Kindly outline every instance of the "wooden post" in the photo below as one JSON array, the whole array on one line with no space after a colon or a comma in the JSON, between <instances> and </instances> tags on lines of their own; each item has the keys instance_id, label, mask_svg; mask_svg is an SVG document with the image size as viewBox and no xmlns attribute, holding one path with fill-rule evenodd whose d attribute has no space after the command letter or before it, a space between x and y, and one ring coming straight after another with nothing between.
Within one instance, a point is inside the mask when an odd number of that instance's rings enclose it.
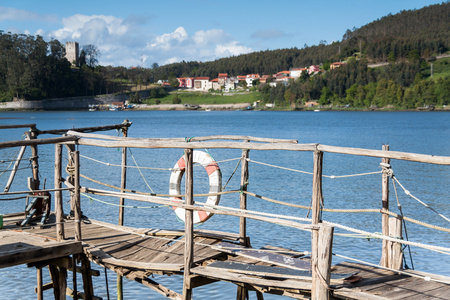
<instances>
[{"instance_id":1,"label":"wooden post","mask_svg":"<svg viewBox=\"0 0 450 300\"><path fill-rule=\"evenodd\" d=\"M388 211L389 209L389 175L387 172L389 168L385 167L390 164L390 159L386 158L382 158L382 167L383 171L382 176L382 209ZM389 267L388 241L384 240L382 242L382 247L381 266L385 267ZM382 213L382 235L387 236L389 235L389 215L385 213ZM382 150L389 151L389 145L383 145Z\"/></svg>"},{"instance_id":2,"label":"wooden post","mask_svg":"<svg viewBox=\"0 0 450 300\"><path fill-rule=\"evenodd\" d=\"M183 299L187 300L192 299L192 290L190 284L191 280L190 275L190 270L193 260L193 211L186 208L185 213L185 241L184 264L184 269L183 292ZM185 161L186 167L185 176L186 174L185 183L186 184L185 191L185 205L193 205L194 201L193 200L193 149L185 149Z\"/></svg>"},{"instance_id":3,"label":"wooden post","mask_svg":"<svg viewBox=\"0 0 450 300\"><path fill-rule=\"evenodd\" d=\"M390 268L399 270L402 269L402 263L403 259L402 246L400 243L393 242L389 242L389 266ZM400 218L390 217L389 220L389 236L401 239L402 237L402 222Z\"/></svg>"},{"instance_id":4,"label":"wooden post","mask_svg":"<svg viewBox=\"0 0 450 300\"><path fill-rule=\"evenodd\" d=\"M22 146L20 150L14 165L8 181L5 187L4 191L5 193L8 192L13 182L13 180L17 172L19 166L24 154L26 147L27 146Z\"/></svg>"},{"instance_id":5,"label":"wooden post","mask_svg":"<svg viewBox=\"0 0 450 300\"><path fill-rule=\"evenodd\" d=\"M32 145L33 146L30 146L31 150L32 160L32 176L33 180L32 189L35 190L39 190L40 183L39 178L39 173L38 154L38 150L37 145ZM36 127L31 127L29 132L27 134L29 139L36 139L37 137Z\"/></svg>"},{"instance_id":6,"label":"wooden post","mask_svg":"<svg viewBox=\"0 0 450 300\"><path fill-rule=\"evenodd\" d=\"M312 299L319 299L323 300L328 299L330 295L328 286L329 287L331 275L332 248L334 227L328 226L322 224L321 228L319 230L318 258L317 267L317 274L316 274L319 278L318 282L315 285L315 289L312 295Z\"/></svg>"},{"instance_id":7,"label":"wooden post","mask_svg":"<svg viewBox=\"0 0 450 300\"><path fill-rule=\"evenodd\" d=\"M312 225L318 225L321 221L321 209L323 205L322 182L322 174L323 152L316 150L314 152L313 186L312 195ZM317 286L321 284L317 272L318 257L318 253L319 229L312 229L312 242L311 244L312 248L311 252L312 284L312 298L316 297Z\"/></svg>"},{"instance_id":8,"label":"wooden post","mask_svg":"<svg viewBox=\"0 0 450 300\"><path fill-rule=\"evenodd\" d=\"M241 173L241 177L240 186L241 191L247 191L247 187L249 174L248 169L248 162L247 160L249 156L249 149L242 149ZM246 228L246 217L240 217L240 224L239 228L240 238L240 244L248 248L249 244L247 237ZM248 290L243 286L237 286L237 293L236 300L243 300L248 299ZM247 207L247 195L244 193L240 193L240 209L245 210ZM249 142L246 139L245 142Z\"/></svg>"},{"instance_id":9,"label":"wooden post","mask_svg":"<svg viewBox=\"0 0 450 300\"><path fill-rule=\"evenodd\" d=\"M61 241L65 239L63 219L63 206L62 191L54 191L55 198L56 222L56 227L57 241ZM54 182L54 188L56 189L61 188L62 184L61 185L62 171L62 144L55 144L55 159Z\"/></svg>"},{"instance_id":10,"label":"wooden post","mask_svg":"<svg viewBox=\"0 0 450 300\"><path fill-rule=\"evenodd\" d=\"M90 271L91 271L91 267L90 262L86 255L82 254L80 256L81 264L81 268L83 284L84 294L84 299L92 299L94 295L93 289L92 278Z\"/></svg>"},{"instance_id":11,"label":"wooden post","mask_svg":"<svg viewBox=\"0 0 450 300\"><path fill-rule=\"evenodd\" d=\"M240 187L242 192L243 191L247 191L247 187L249 175L248 166L248 162L247 160L249 156L249 150L245 148L242 152L241 178ZM246 229L246 218L244 217L240 217L240 244L246 246L248 246L247 236ZM240 209L246 210L247 206L247 196L245 193L241 193L240 196Z\"/></svg>"},{"instance_id":12,"label":"wooden post","mask_svg":"<svg viewBox=\"0 0 450 300\"><path fill-rule=\"evenodd\" d=\"M72 152L74 164L74 202L75 200L74 206L75 228L75 240L77 241L81 241L82 239L81 226L81 219L80 186L80 172L79 155L79 151L74 151L76 152Z\"/></svg>"},{"instance_id":13,"label":"wooden post","mask_svg":"<svg viewBox=\"0 0 450 300\"><path fill-rule=\"evenodd\" d=\"M72 255L72 267L73 275L72 279L73 285L73 299L75 300L79 299L78 298L77 282L76 261L75 255Z\"/></svg>"},{"instance_id":14,"label":"wooden post","mask_svg":"<svg viewBox=\"0 0 450 300\"><path fill-rule=\"evenodd\" d=\"M67 269L63 267L58 267L59 271L59 279L60 295L60 299L62 300L66 300L67 282Z\"/></svg>"},{"instance_id":15,"label":"wooden post","mask_svg":"<svg viewBox=\"0 0 450 300\"><path fill-rule=\"evenodd\" d=\"M121 178L121 193L122 191L123 193L126 188L126 184L127 166L127 148L123 146L122 151L122 157ZM123 207L125 198L120 198L119 201L120 206L119 209L119 225L124 225L124 209ZM127 138L127 127L123 127L125 128L122 128L123 136ZM129 120L125 120L126 123Z\"/></svg>"},{"instance_id":16,"label":"wooden post","mask_svg":"<svg viewBox=\"0 0 450 300\"><path fill-rule=\"evenodd\" d=\"M121 193L122 191L123 193L126 188L127 162L127 148L123 146L122 151L122 156L121 179ZM117 274L117 294L118 300L122 300L123 298L123 277L119 274ZM119 202L119 220L118 224L122 226L124 225L124 209L125 199L120 197ZM127 135L128 127L123 127L122 130L123 136L127 138ZM126 123L129 120L125 120Z\"/></svg>"},{"instance_id":17,"label":"wooden post","mask_svg":"<svg viewBox=\"0 0 450 300\"><path fill-rule=\"evenodd\" d=\"M74 162L74 158L73 153L75 150L75 146L70 144L65 146L68 148L68 162L66 170L68 174L68 176L67 181L72 185L74 185L74 174L73 169L75 164ZM71 191L70 196L71 194L70 205L70 216L74 218L75 210L75 195L74 191Z\"/></svg>"},{"instance_id":18,"label":"wooden post","mask_svg":"<svg viewBox=\"0 0 450 300\"><path fill-rule=\"evenodd\" d=\"M43 284L42 269L41 267L37 267L37 299L39 300L43 300Z\"/></svg>"}]
</instances>

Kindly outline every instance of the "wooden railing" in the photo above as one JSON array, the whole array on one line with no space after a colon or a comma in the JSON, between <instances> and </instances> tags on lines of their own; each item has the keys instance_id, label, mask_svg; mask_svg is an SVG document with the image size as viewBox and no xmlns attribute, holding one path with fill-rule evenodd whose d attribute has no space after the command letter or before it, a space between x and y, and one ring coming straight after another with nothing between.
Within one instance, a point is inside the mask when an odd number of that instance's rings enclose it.
<instances>
[{"instance_id":1,"label":"wooden railing","mask_svg":"<svg viewBox=\"0 0 450 300\"><path fill-rule=\"evenodd\" d=\"M66 238L64 234L61 186L63 180L72 190L71 194L72 200L71 207L74 211L76 240L82 240L81 223L81 209L80 192L83 191L98 195L108 195L120 198L121 208L125 198L141 201L171 205L184 208L186 212L185 233L185 261L183 294L186 299L190 299L192 292L190 288L190 269L193 259L193 210L199 210L219 214L236 216L240 219L239 228L240 244L248 246L246 223L248 218L304 229L312 229L312 294L314 299L323 299L328 293L325 285L319 283L321 275L329 285L333 228L322 223L321 214L323 205L322 186L323 153L335 153L375 157L381 158L384 165L389 165L389 160L394 159L444 165L450 165L450 157L390 151L388 147L379 150L339 147L316 144L299 144L294 140L283 140L251 137L247 136L220 136L198 137L190 139L143 139L114 137L96 134L83 133L83 129L67 131L67 136L47 139L31 138L23 141L1 142L0 148L34 146L46 144L55 144L55 191L56 227L58 239L62 241ZM253 150L269 151L271 150L306 151L314 153L314 162L312 188L312 217L311 224L304 224L288 220L281 220L271 217L247 213L246 183L248 179L248 153ZM186 190L183 201L177 202L150 196L125 193L126 183L127 148L139 148L152 149L169 148L184 149L184 157L186 164ZM242 160L240 188L243 192L240 196L240 211L219 211L213 208L196 205L194 201L193 164L192 158L193 150L206 148L215 149L221 148L228 149L242 149ZM112 148L122 148L122 169L121 192L112 192L80 186L80 172L79 151L75 151L75 145L85 145ZM382 184L382 208L387 211L389 207L389 187L388 174L383 171ZM65 180L61 176L62 162L62 148L64 144L69 150L69 164L70 176ZM398 259L389 257L390 246L387 241L383 241L382 260L382 265L388 267L396 266L392 261ZM382 213L382 228L383 236L389 236L389 214ZM122 207L119 214L119 225L123 225L124 213ZM34 124L22 125L33 129L31 131L38 132ZM61 133L60 129L43 133ZM94 127L89 127L84 131L89 132L94 131ZM10 127L0 126L0 129L22 127ZM37 167L37 148L35 154ZM121 125L127 129L129 125ZM101 131L107 128L101 126Z\"/></svg>"}]
</instances>

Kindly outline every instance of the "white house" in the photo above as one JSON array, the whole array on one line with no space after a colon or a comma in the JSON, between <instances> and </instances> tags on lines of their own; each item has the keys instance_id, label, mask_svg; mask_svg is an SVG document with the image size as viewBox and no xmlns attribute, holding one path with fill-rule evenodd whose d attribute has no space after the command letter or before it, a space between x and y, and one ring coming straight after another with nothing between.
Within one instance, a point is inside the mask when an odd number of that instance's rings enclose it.
<instances>
[{"instance_id":1,"label":"white house","mask_svg":"<svg viewBox=\"0 0 450 300\"><path fill-rule=\"evenodd\" d=\"M292 68L294 69L290 69L290 73L289 76L293 78L299 78L301 76L302 72L306 71L308 69L304 68Z\"/></svg>"},{"instance_id":2,"label":"white house","mask_svg":"<svg viewBox=\"0 0 450 300\"><path fill-rule=\"evenodd\" d=\"M211 87L212 89L212 83L209 82L209 77L196 77L194 80L194 90L208 91Z\"/></svg>"}]
</instances>

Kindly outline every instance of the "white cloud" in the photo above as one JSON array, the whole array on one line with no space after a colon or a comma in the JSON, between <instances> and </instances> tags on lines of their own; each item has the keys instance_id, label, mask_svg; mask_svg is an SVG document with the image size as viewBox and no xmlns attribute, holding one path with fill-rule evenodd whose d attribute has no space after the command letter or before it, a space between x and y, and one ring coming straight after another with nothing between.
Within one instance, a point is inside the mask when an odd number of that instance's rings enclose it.
<instances>
[{"instance_id":1,"label":"white cloud","mask_svg":"<svg viewBox=\"0 0 450 300\"><path fill-rule=\"evenodd\" d=\"M183 60L207 61L217 59L226 56L237 55L250 52L253 50L241 44L237 41L233 41L231 35L220 29L201 30L196 32L190 37L184 27L178 27L174 32L165 34L155 37L153 41L148 44L147 49L154 55L162 57L166 57L166 59L159 61L165 64L172 63Z\"/></svg>"},{"instance_id":2,"label":"white cloud","mask_svg":"<svg viewBox=\"0 0 450 300\"><path fill-rule=\"evenodd\" d=\"M226 56L237 55L253 51L239 42L234 40L230 34L221 29L214 29L200 30L191 35L181 25L172 32L155 35L148 29L143 27L146 22L138 22L144 18L137 16L133 16L123 19L114 16L98 15L87 15L77 14L63 19L61 28L48 33L48 38L55 38L62 42L69 41L77 41L81 46L91 44L95 45L100 51L99 64L104 65L123 66L127 67L141 65L148 68L154 61L162 65L182 61L207 61L216 59ZM151 16L144 20L151 20Z\"/></svg>"},{"instance_id":3,"label":"white cloud","mask_svg":"<svg viewBox=\"0 0 450 300\"><path fill-rule=\"evenodd\" d=\"M77 39L81 38L88 43L93 43L99 40L99 38L108 40L112 37L119 37L128 33L129 29L128 27L122 19L113 16L97 15L88 16L86 15L77 14L62 20L63 28L55 31L50 34L59 39Z\"/></svg>"},{"instance_id":4,"label":"white cloud","mask_svg":"<svg viewBox=\"0 0 450 300\"><path fill-rule=\"evenodd\" d=\"M178 27L174 32L170 33L164 34L155 38L153 42L148 46L151 48L157 48L165 50L169 50L180 45L181 43L187 39L188 35L186 31L183 27Z\"/></svg>"},{"instance_id":5,"label":"white cloud","mask_svg":"<svg viewBox=\"0 0 450 300\"><path fill-rule=\"evenodd\" d=\"M243 54L248 53L253 51L251 48L244 46L240 44L236 41L232 41L232 42L225 44L217 45L215 49L215 53L217 57L226 57L230 56Z\"/></svg>"}]
</instances>

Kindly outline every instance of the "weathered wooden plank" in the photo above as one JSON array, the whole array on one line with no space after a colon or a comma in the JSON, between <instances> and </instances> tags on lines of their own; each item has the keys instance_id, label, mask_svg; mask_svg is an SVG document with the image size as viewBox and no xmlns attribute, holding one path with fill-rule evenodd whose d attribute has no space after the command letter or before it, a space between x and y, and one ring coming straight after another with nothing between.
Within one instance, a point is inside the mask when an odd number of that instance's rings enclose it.
<instances>
[{"instance_id":1,"label":"weathered wooden plank","mask_svg":"<svg viewBox=\"0 0 450 300\"><path fill-rule=\"evenodd\" d=\"M222 261L216 261L212 263L207 265L208 268L213 268L224 269L230 272L240 273L245 274L257 276L268 277L288 278L304 280L311 281L311 271L302 270L298 270L278 267L267 266L263 266L248 264L243 264L234 262ZM341 284L345 281L343 280L355 274L331 274L331 282L334 284Z\"/></svg>"},{"instance_id":2,"label":"weathered wooden plank","mask_svg":"<svg viewBox=\"0 0 450 300\"><path fill-rule=\"evenodd\" d=\"M311 290L311 283L296 280L288 279L280 281L276 280L262 279L244 275L245 274L238 274L224 271L220 272L216 270L210 269L207 267L196 267L192 269L192 273L200 275L232 282L234 283L238 282L261 286L283 288L287 288L303 290Z\"/></svg>"},{"instance_id":3,"label":"weathered wooden plank","mask_svg":"<svg viewBox=\"0 0 450 300\"><path fill-rule=\"evenodd\" d=\"M2 242L0 246L0 268L3 268L21 264L47 260L79 253L82 253L82 247L80 242L68 241L60 242L20 232L13 232L6 230L2 230L0 233L0 238Z\"/></svg>"},{"instance_id":4,"label":"weathered wooden plank","mask_svg":"<svg viewBox=\"0 0 450 300\"><path fill-rule=\"evenodd\" d=\"M343 289L334 290L333 295L335 297L337 297L343 299L347 299L366 300L387 300L388 298L381 296L363 292L357 290L353 290L349 288L341 288Z\"/></svg>"},{"instance_id":5,"label":"weathered wooden plank","mask_svg":"<svg viewBox=\"0 0 450 300\"><path fill-rule=\"evenodd\" d=\"M14 141L0 142L0 149L5 148L17 147L28 146L32 146L48 144L64 143L65 142L76 141L78 138L75 136L65 136L63 137L50 138L40 139L22 140Z\"/></svg>"},{"instance_id":6,"label":"weathered wooden plank","mask_svg":"<svg viewBox=\"0 0 450 300\"><path fill-rule=\"evenodd\" d=\"M190 138L189 142L194 142L214 140L237 140L258 142L277 143L288 143L297 144L298 142L297 140L287 139L280 139L266 138L246 136L228 135L215 135L211 136L194 137ZM105 135L88 133L81 133L76 130L71 129L66 134L72 135L76 135L80 137L89 138L103 139L107 140L128 141L145 141L149 142L154 141L167 141L182 142L186 142L186 138L127 138L116 136Z\"/></svg>"},{"instance_id":7,"label":"weathered wooden plank","mask_svg":"<svg viewBox=\"0 0 450 300\"><path fill-rule=\"evenodd\" d=\"M0 125L0 129L10 129L27 128L36 128L36 124L14 124L12 125Z\"/></svg>"},{"instance_id":8,"label":"weathered wooden plank","mask_svg":"<svg viewBox=\"0 0 450 300\"><path fill-rule=\"evenodd\" d=\"M310 270L310 262L288 256L262 250L245 248L239 245L234 244L230 243L223 242L212 247L217 250L249 258L254 259L268 263L285 267L289 268L305 270Z\"/></svg>"},{"instance_id":9,"label":"weathered wooden plank","mask_svg":"<svg viewBox=\"0 0 450 300\"><path fill-rule=\"evenodd\" d=\"M84 247L84 252L90 259L117 266L121 266L123 267L140 269L145 270L151 270L174 271L180 271L184 266L180 264L163 263L148 263L131 261L127 260L117 259L109 255L98 248L85 244Z\"/></svg>"},{"instance_id":10,"label":"weathered wooden plank","mask_svg":"<svg viewBox=\"0 0 450 300\"><path fill-rule=\"evenodd\" d=\"M109 148L131 147L132 148L149 148L153 149L168 148L174 148L183 149L187 148L196 149L202 149L206 148L213 149L223 148L234 149L265 150L309 151L313 151L318 150L324 152L336 153L353 155L395 159L445 165L450 165L450 157L446 156L439 156L393 151L388 153L378 150L332 146L316 144L300 144L278 143L258 143L236 142L190 142L164 141L144 141L140 140L132 141L109 141L81 138L77 144L84 145L97 146Z\"/></svg>"}]
</instances>

